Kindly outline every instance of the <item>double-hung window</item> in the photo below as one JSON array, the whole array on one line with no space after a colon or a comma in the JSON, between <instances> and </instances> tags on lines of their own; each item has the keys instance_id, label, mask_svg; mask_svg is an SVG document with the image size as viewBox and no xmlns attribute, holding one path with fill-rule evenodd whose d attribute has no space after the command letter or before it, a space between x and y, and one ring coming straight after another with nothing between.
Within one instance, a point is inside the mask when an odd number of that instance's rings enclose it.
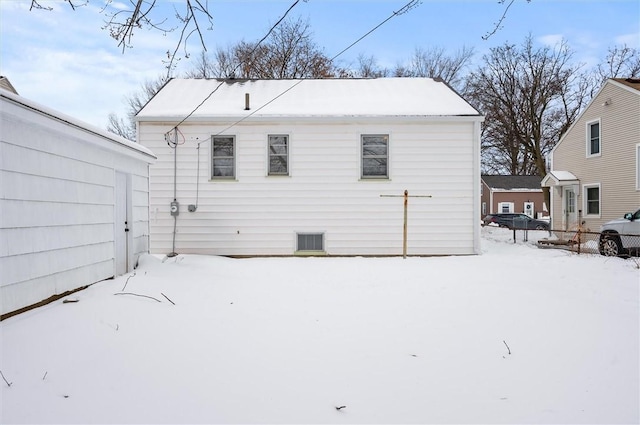
<instances>
[{"instance_id":1,"label":"double-hung window","mask_svg":"<svg viewBox=\"0 0 640 425\"><path fill-rule=\"evenodd\" d=\"M601 151L601 140L600 121L596 121L587 123L587 156L595 156L600 155Z\"/></svg>"},{"instance_id":2,"label":"double-hung window","mask_svg":"<svg viewBox=\"0 0 640 425\"><path fill-rule=\"evenodd\" d=\"M270 175L289 175L289 135L268 135L268 162L269 166L268 173Z\"/></svg>"},{"instance_id":3,"label":"double-hung window","mask_svg":"<svg viewBox=\"0 0 640 425\"><path fill-rule=\"evenodd\" d=\"M362 165L361 174L362 178L388 178L389 140L389 135L362 135L361 143Z\"/></svg>"},{"instance_id":4,"label":"double-hung window","mask_svg":"<svg viewBox=\"0 0 640 425\"><path fill-rule=\"evenodd\" d=\"M586 214L593 216L600 216L600 185L584 185L584 198Z\"/></svg>"},{"instance_id":5,"label":"double-hung window","mask_svg":"<svg viewBox=\"0 0 640 425\"><path fill-rule=\"evenodd\" d=\"M235 178L235 136L212 136L212 156L211 179L231 179Z\"/></svg>"}]
</instances>

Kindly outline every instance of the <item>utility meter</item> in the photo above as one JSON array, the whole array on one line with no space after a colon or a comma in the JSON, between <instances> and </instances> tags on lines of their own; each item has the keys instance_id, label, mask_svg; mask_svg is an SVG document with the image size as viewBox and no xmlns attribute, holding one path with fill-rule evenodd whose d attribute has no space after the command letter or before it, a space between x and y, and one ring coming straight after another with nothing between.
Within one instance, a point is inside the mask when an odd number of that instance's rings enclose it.
<instances>
[{"instance_id":1,"label":"utility meter","mask_svg":"<svg viewBox=\"0 0 640 425\"><path fill-rule=\"evenodd\" d=\"M175 200L171 202L170 207L170 212L171 216L178 216L179 214L179 203Z\"/></svg>"}]
</instances>

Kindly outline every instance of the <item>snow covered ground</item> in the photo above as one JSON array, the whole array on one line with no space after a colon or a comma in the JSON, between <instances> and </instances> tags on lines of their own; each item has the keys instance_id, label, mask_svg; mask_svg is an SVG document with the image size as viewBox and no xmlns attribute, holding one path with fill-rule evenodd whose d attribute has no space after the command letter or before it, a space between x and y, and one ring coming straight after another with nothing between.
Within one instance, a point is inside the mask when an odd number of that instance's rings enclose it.
<instances>
[{"instance_id":1,"label":"snow covered ground","mask_svg":"<svg viewBox=\"0 0 640 425\"><path fill-rule=\"evenodd\" d=\"M513 243L509 230L486 227L483 231L483 256L403 258L297 258L235 259L188 255L165 259L145 255L135 273L99 283L66 299L73 303L58 302L0 322L1 370L9 385L1 380L1 423L511 423L636 423L640 422L639 359L639 300L640 272L637 259L608 258L534 247L535 240L547 232L529 232L529 243Z\"/></svg>"}]
</instances>

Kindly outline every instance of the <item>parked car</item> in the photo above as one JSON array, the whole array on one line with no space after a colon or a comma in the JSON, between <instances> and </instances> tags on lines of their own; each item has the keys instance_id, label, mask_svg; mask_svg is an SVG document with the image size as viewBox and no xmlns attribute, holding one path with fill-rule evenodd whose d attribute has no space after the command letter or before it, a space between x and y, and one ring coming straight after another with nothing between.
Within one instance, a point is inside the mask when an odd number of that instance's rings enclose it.
<instances>
[{"instance_id":1,"label":"parked car","mask_svg":"<svg viewBox=\"0 0 640 425\"><path fill-rule=\"evenodd\" d=\"M627 213L621 218L610 221L602 225L600 229L599 246L599 250L602 255L609 256L629 256L631 255L640 256L640 209L633 213Z\"/></svg>"},{"instance_id":2,"label":"parked car","mask_svg":"<svg viewBox=\"0 0 640 425\"><path fill-rule=\"evenodd\" d=\"M483 221L485 225L491 224L495 224L501 227L506 227L510 229L516 228L517 229L540 230L549 230L549 223L543 220L534 219L525 214L519 213L498 213L496 214L490 214L484 217Z\"/></svg>"}]
</instances>

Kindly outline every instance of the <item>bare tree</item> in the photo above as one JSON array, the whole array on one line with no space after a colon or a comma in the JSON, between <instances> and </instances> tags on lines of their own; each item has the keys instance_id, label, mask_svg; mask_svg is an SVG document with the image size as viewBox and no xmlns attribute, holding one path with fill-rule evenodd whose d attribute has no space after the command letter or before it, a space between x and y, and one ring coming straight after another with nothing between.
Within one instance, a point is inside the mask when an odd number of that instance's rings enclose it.
<instances>
[{"instance_id":1,"label":"bare tree","mask_svg":"<svg viewBox=\"0 0 640 425\"><path fill-rule=\"evenodd\" d=\"M598 64L595 72L601 83L610 78L636 78L640 77L640 50L623 45L619 46L610 47L605 58L605 63Z\"/></svg>"},{"instance_id":2,"label":"bare tree","mask_svg":"<svg viewBox=\"0 0 640 425\"><path fill-rule=\"evenodd\" d=\"M299 18L295 20L284 20L279 26L275 27L266 40L261 43L250 43L243 41L226 49L220 49L216 52L215 69L220 73L219 77L254 78L317 78L335 76L336 70L330 60L317 45L313 40L309 24Z\"/></svg>"},{"instance_id":3,"label":"bare tree","mask_svg":"<svg viewBox=\"0 0 640 425\"><path fill-rule=\"evenodd\" d=\"M416 48L407 66L398 66L394 71L394 75L398 76L413 77L421 77L440 78L445 81L453 87L461 87L463 80L463 72L474 55L474 48L463 47L452 55L448 54L443 48L431 48L426 50L421 48Z\"/></svg>"},{"instance_id":4,"label":"bare tree","mask_svg":"<svg viewBox=\"0 0 640 425\"><path fill-rule=\"evenodd\" d=\"M357 68L351 72L352 76L362 78L378 78L385 77L389 76L390 71L386 68L383 68L378 65L376 58L372 55L367 56L363 54L360 54L357 59Z\"/></svg>"},{"instance_id":5,"label":"bare tree","mask_svg":"<svg viewBox=\"0 0 640 425\"><path fill-rule=\"evenodd\" d=\"M127 107L126 118L123 118L113 113L109 114L108 121L107 130L113 133L131 140L136 140L136 130L134 117L144 106L164 85L169 79L165 74L154 80L146 80L141 86L140 90L131 94L125 99Z\"/></svg>"},{"instance_id":6,"label":"bare tree","mask_svg":"<svg viewBox=\"0 0 640 425\"><path fill-rule=\"evenodd\" d=\"M494 24L492 30L488 31L482 38L483 40L487 40L497 32L503 28L503 23L507 16L510 8L516 0L498 0L499 4L505 5L503 13L499 18ZM526 0L527 4L531 2L531 0Z\"/></svg>"},{"instance_id":7,"label":"bare tree","mask_svg":"<svg viewBox=\"0 0 640 425\"><path fill-rule=\"evenodd\" d=\"M589 80L587 74L580 72L580 65L571 64L572 53L564 41L554 48L545 47L537 49L533 47L533 41L530 35L520 47L508 44L491 49L491 53L483 57L484 64L470 74L465 90L466 97L486 115L482 138L483 162L484 171L495 173L528 174L546 175L546 156L577 117L589 99ZM549 195L546 191L547 203Z\"/></svg>"},{"instance_id":8,"label":"bare tree","mask_svg":"<svg viewBox=\"0 0 640 425\"><path fill-rule=\"evenodd\" d=\"M184 9L178 10L176 1L172 3L174 10L173 20L167 17L157 17L154 13L158 5L158 0L129 0L128 4L122 1L104 0L104 5L101 11L107 19L103 28L107 30L112 38L116 40L124 53L127 48L133 47L132 40L135 31L145 29L156 30L164 34L179 30L179 39L175 47L167 50L167 57L165 64L169 76L181 56L180 52L182 48L184 57L189 57L187 46L191 37L197 37L202 48L206 51L202 30L211 30L213 26L213 18L209 11L208 0L183 0ZM73 10L88 4L88 0L64 0ZM31 9L52 10L52 6L42 6L42 0L31 0Z\"/></svg>"},{"instance_id":9,"label":"bare tree","mask_svg":"<svg viewBox=\"0 0 640 425\"><path fill-rule=\"evenodd\" d=\"M203 79L210 78L214 78L220 74L216 72L216 65L211 60L204 49L195 59L192 63L192 68L184 72L184 78L198 78Z\"/></svg>"}]
</instances>

